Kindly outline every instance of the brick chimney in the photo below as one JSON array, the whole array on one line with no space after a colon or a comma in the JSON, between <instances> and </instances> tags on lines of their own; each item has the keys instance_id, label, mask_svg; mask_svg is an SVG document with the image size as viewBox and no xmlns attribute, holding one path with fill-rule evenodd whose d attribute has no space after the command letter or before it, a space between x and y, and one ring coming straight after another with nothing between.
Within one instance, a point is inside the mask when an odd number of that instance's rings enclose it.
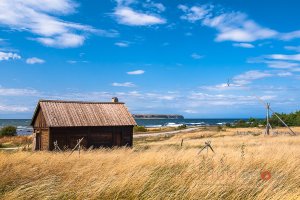
<instances>
[{"instance_id":1,"label":"brick chimney","mask_svg":"<svg viewBox=\"0 0 300 200\"><path fill-rule=\"evenodd\" d=\"M119 102L117 97L113 97L112 100L113 103L118 103Z\"/></svg>"}]
</instances>

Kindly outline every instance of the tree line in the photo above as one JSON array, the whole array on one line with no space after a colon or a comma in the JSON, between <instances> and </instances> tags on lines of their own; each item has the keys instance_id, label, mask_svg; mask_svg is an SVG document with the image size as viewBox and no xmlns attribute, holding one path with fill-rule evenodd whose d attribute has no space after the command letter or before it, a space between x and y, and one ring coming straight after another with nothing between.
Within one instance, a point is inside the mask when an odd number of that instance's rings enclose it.
<instances>
[{"instance_id":1,"label":"tree line","mask_svg":"<svg viewBox=\"0 0 300 200\"><path fill-rule=\"evenodd\" d=\"M226 126L229 127L254 127L265 126L267 122L266 119L262 119L252 118L252 117L244 121L243 119L237 121L233 123L227 123ZM289 126L300 126L300 111L296 111L288 114L284 113L275 113ZM272 114L269 120L270 124L273 126L282 127L284 126L280 120L274 115L276 114Z\"/></svg>"}]
</instances>

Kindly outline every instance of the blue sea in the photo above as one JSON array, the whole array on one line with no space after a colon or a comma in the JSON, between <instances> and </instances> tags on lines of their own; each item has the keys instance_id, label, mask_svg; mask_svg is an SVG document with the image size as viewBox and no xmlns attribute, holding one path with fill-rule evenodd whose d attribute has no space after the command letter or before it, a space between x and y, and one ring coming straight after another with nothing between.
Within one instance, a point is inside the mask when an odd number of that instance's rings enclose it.
<instances>
[{"instance_id":1,"label":"blue sea","mask_svg":"<svg viewBox=\"0 0 300 200\"><path fill-rule=\"evenodd\" d=\"M136 121L139 126L152 127L162 127L166 126L175 127L182 125L193 126L206 126L223 125L227 123L232 123L240 119L136 119ZM30 125L31 120L29 119L0 119L0 128L4 126L11 125L16 126L17 128L17 134L20 135L30 135L32 132L32 128Z\"/></svg>"}]
</instances>

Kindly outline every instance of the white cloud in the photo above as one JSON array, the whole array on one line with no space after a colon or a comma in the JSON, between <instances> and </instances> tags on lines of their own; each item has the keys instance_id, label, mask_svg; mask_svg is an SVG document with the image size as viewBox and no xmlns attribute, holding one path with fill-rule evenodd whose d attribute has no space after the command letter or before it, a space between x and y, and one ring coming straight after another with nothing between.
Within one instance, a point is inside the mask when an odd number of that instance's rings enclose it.
<instances>
[{"instance_id":1,"label":"white cloud","mask_svg":"<svg viewBox=\"0 0 300 200\"><path fill-rule=\"evenodd\" d=\"M83 45L85 38L85 37L80 35L68 33L67 34L63 34L56 37L51 38L45 37L36 38L33 40L35 40L45 45L45 46L61 48L72 47L77 47Z\"/></svg>"},{"instance_id":2,"label":"white cloud","mask_svg":"<svg viewBox=\"0 0 300 200\"><path fill-rule=\"evenodd\" d=\"M287 33L281 33L280 37L281 37L282 40L284 40L288 41L296 38L300 38L300 31L298 30L299 31L295 31Z\"/></svg>"},{"instance_id":3,"label":"white cloud","mask_svg":"<svg viewBox=\"0 0 300 200\"><path fill-rule=\"evenodd\" d=\"M284 48L288 50L290 50L300 52L300 46L285 46Z\"/></svg>"},{"instance_id":4,"label":"white cloud","mask_svg":"<svg viewBox=\"0 0 300 200\"><path fill-rule=\"evenodd\" d=\"M69 15L74 13L78 5L78 4L71 0L28 0L24 1L16 0L0 0L0 25L7 27L13 30L24 31L30 32L39 37L31 38L47 46L63 48L73 47L77 47L83 44L87 33L95 33L106 36L109 32L102 30L97 30L90 26L62 20L58 16L65 15Z\"/></svg>"},{"instance_id":5,"label":"white cloud","mask_svg":"<svg viewBox=\"0 0 300 200\"><path fill-rule=\"evenodd\" d=\"M256 97L251 95L243 95L223 94L210 94L199 92L192 92L187 98L191 100L190 107L195 107L206 106L204 107L211 106L220 106L239 105L250 105L256 103Z\"/></svg>"},{"instance_id":6,"label":"white cloud","mask_svg":"<svg viewBox=\"0 0 300 200\"><path fill-rule=\"evenodd\" d=\"M250 42L261 39L273 38L278 34L277 31L262 27L256 23L252 20L248 19L247 15L243 13L239 12L227 12L229 13L224 12L221 14L216 14L216 7L211 5L205 5L203 6L194 6L190 8L185 6L178 7L185 13L180 17L193 23L197 21L201 21L202 25L214 28L219 32L216 38L216 41L227 41L225 40L240 42Z\"/></svg>"},{"instance_id":7,"label":"white cloud","mask_svg":"<svg viewBox=\"0 0 300 200\"><path fill-rule=\"evenodd\" d=\"M200 55L196 53L192 53L194 54L191 54L191 57L194 59L200 59L204 57L203 55Z\"/></svg>"},{"instance_id":8,"label":"white cloud","mask_svg":"<svg viewBox=\"0 0 300 200\"><path fill-rule=\"evenodd\" d=\"M169 113L184 114L188 115L197 114L198 117L213 117L231 113L231 116L235 114L239 116L242 112L246 116L250 116L257 111L259 107L262 116L264 112L263 107L258 103L256 96L243 93L240 91L236 94L230 94L229 91L210 91L206 93L198 88L194 90L158 91L140 91L132 90L126 91L122 88L122 92L107 92L103 91L77 92L67 92L51 93L47 92L37 95L33 101L32 97L24 106L24 98L15 97L14 105L23 105L21 106L15 106L22 110L21 107L28 108L30 109L23 109L26 113L32 112L37 98L48 99L52 99L90 101L110 101L111 97L116 96L123 102L125 102L132 113ZM294 97L298 92L292 93L289 92L288 96L281 93L287 90L284 87L279 90L275 88L254 87L257 95L266 100L271 100L273 106L284 103L290 105L293 103L291 99L298 99ZM0 112L5 113L14 108L6 109L0 108ZM294 89L291 91L299 91L299 89ZM11 99L9 97L6 101ZM2 101L5 98L1 98Z\"/></svg>"},{"instance_id":9,"label":"white cloud","mask_svg":"<svg viewBox=\"0 0 300 200\"><path fill-rule=\"evenodd\" d=\"M133 82L129 82L119 83L116 82L112 83L112 86L119 87L135 87L135 84L131 83Z\"/></svg>"},{"instance_id":10,"label":"white cloud","mask_svg":"<svg viewBox=\"0 0 300 200\"><path fill-rule=\"evenodd\" d=\"M116 0L118 6L128 6L132 4L136 4L138 2L135 0Z\"/></svg>"},{"instance_id":11,"label":"white cloud","mask_svg":"<svg viewBox=\"0 0 300 200\"><path fill-rule=\"evenodd\" d=\"M10 105L1 105L0 103L0 112L18 112L16 113L21 112L28 112L29 110L29 108L27 107L22 106Z\"/></svg>"},{"instance_id":12,"label":"white cloud","mask_svg":"<svg viewBox=\"0 0 300 200\"><path fill-rule=\"evenodd\" d=\"M145 13L138 11L133 10L132 8L126 7L121 6L116 8L114 14L117 19L118 23L127 25L132 26L145 26L149 25L162 24L166 23L166 20L157 15L149 13Z\"/></svg>"},{"instance_id":13,"label":"white cloud","mask_svg":"<svg viewBox=\"0 0 300 200\"><path fill-rule=\"evenodd\" d=\"M79 62L75 60L68 60L67 63L71 64L75 64Z\"/></svg>"},{"instance_id":14,"label":"white cloud","mask_svg":"<svg viewBox=\"0 0 300 200\"><path fill-rule=\"evenodd\" d=\"M129 42L116 42L115 45L121 47L128 47L129 46Z\"/></svg>"},{"instance_id":15,"label":"white cloud","mask_svg":"<svg viewBox=\"0 0 300 200\"><path fill-rule=\"evenodd\" d=\"M266 77L271 77L274 75L267 71L263 72L265 71L254 70L250 70L252 71L248 71L242 74L238 75L233 78L233 83L241 85L245 85L250 83L255 80L259 79L268 78Z\"/></svg>"},{"instance_id":16,"label":"white cloud","mask_svg":"<svg viewBox=\"0 0 300 200\"><path fill-rule=\"evenodd\" d=\"M297 56L294 56L290 57L290 55L278 54L273 54L269 55L264 55L259 57L253 58L248 59L248 63L263 63L267 65L269 66L267 67L278 69L292 69L300 66L300 63L297 62ZM289 58L294 58L290 60Z\"/></svg>"},{"instance_id":17,"label":"white cloud","mask_svg":"<svg viewBox=\"0 0 300 200\"><path fill-rule=\"evenodd\" d=\"M144 94L147 99L158 100L165 100L169 101L174 100L179 97L177 96L179 95L173 94L168 94L152 93L146 93Z\"/></svg>"},{"instance_id":18,"label":"white cloud","mask_svg":"<svg viewBox=\"0 0 300 200\"><path fill-rule=\"evenodd\" d=\"M249 48L253 48L256 47L252 44L248 43L235 43L232 45L236 47Z\"/></svg>"},{"instance_id":19,"label":"white cloud","mask_svg":"<svg viewBox=\"0 0 300 200\"><path fill-rule=\"evenodd\" d=\"M290 72L279 72L277 75L280 77L286 77L294 75Z\"/></svg>"},{"instance_id":20,"label":"white cloud","mask_svg":"<svg viewBox=\"0 0 300 200\"><path fill-rule=\"evenodd\" d=\"M195 22L204 19L205 16L210 12L210 8L209 8L205 6L202 7L194 6L190 8L184 5L178 5L178 9L182 10L182 11L186 14L181 16L181 19L188 20L190 22Z\"/></svg>"},{"instance_id":21,"label":"white cloud","mask_svg":"<svg viewBox=\"0 0 300 200\"><path fill-rule=\"evenodd\" d=\"M132 75L140 75L145 73L145 71L143 70L137 70L133 71L127 72L127 74Z\"/></svg>"},{"instance_id":22,"label":"white cloud","mask_svg":"<svg viewBox=\"0 0 300 200\"><path fill-rule=\"evenodd\" d=\"M146 3L143 3L143 7L153 9L158 12L163 12L167 9L166 8L162 3L156 3L150 0L146 0Z\"/></svg>"},{"instance_id":23,"label":"white cloud","mask_svg":"<svg viewBox=\"0 0 300 200\"><path fill-rule=\"evenodd\" d=\"M270 71L262 71L256 70L253 70L237 75L232 78L232 80L229 80L228 83L223 83L211 86L203 86L199 88L212 91L224 91L229 90L227 91L238 90L243 90L247 89L249 84L250 84L254 81L260 79L268 78L269 77L273 77L277 75ZM278 74L277 74L278 76L280 75Z\"/></svg>"},{"instance_id":24,"label":"white cloud","mask_svg":"<svg viewBox=\"0 0 300 200\"><path fill-rule=\"evenodd\" d=\"M246 89L246 86L244 85L239 84L235 83L229 83L229 85L228 87L228 83L223 83L219 84L210 86L201 86L200 88L205 90L214 91L218 91L235 90L242 90Z\"/></svg>"},{"instance_id":25,"label":"white cloud","mask_svg":"<svg viewBox=\"0 0 300 200\"><path fill-rule=\"evenodd\" d=\"M67 63L71 64L84 63L88 63L88 61L82 60L70 60L66 61Z\"/></svg>"},{"instance_id":26,"label":"white cloud","mask_svg":"<svg viewBox=\"0 0 300 200\"><path fill-rule=\"evenodd\" d=\"M39 94L37 90L31 89L27 89L11 88L4 88L0 86L0 96L35 96Z\"/></svg>"},{"instance_id":27,"label":"white cloud","mask_svg":"<svg viewBox=\"0 0 300 200\"><path fill-rule=\"evenodd\" d=\"M268 60L267 61L263 61L264 64L265 62L268 66L268 67L272 68L281 69L289 69L300 66L300 64L298 63L284 61L280 61Z\"/></svg>"},{"instance_id":28,"label":"white cloud","mask_svg":"<svg viewBox=\"0 0 300 200\"><path fill-rule=\"evenodd\" d=\"M288 54L273 54L265 56L267 58L277 60L281 60L296 61L300 61L300 54L286 55Z\"/></svg>"},{"instance_id":29,"label":"white cloud","mask_svg":"<svg viewBox=\"0 0 300 200\"><path fill-rule=\"evenodd\" d=\"M21 59L21 56L19 54L10 52L0 52L0 61L7 60L5 61L12 59L12 60Z\"/></svg>"},{"instance_id":30,"label":"white cloud","mask_svg":"<svg viewBox=\"0 0 300 200\"><path fill-rule=\"evenodd\" d=\"M184 110L185 113L194 114L200 113L196 110L186 109L188 110Z\"/></svg>"},{"instance_id":31,"label":"white cloud","mask_svg":"<svg viewBox=\"0 0 300 200\"><path fill-rule=\"evenodd\" d=\"M46 62L42 59L35 57L31 57L33 58L28 58L26 61L27 64L42 64Z\"/></svg>"},{"instance_id":32,"label":"white cloud","mask_svg":"<svg viewBox=\"0 0 300 200\"><path fill-rule=\"evenodd\" d=\"M270 39L289 40L297 38L300 38L300 31L295 31L287 33L280 33L279 31L264 27L252 20L245 14L241 12L230 11L228 12L223 8L219 6L210 5L194 6L190 7L183 5L179 5L178 8L184 13L180 18L193 23L200 21L202 25L216 29L218 33L215 40L219 42L224 41L247 42L252 42L257 40Z\"/></svg>"}]
</instances>

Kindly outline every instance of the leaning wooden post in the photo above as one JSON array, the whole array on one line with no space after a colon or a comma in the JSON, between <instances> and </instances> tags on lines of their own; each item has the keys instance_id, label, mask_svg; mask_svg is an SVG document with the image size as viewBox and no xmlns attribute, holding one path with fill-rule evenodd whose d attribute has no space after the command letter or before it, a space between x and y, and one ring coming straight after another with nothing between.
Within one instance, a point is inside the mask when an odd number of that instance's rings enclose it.
<instances>
[{"instance_id":1,"label":"leaning wooden post","mask_svg":"<svg viewBox=\"0 0 300 200\"><path fill-rule=\"evenodd\" d=\"M264 134L269 135L270 133L270 127L269 118L270 114L269 113L270 109L270 105L271 104L267 103L266 108L267 111L266 116L267 125L266 126L266 133Z\"/></svg>"},{"instance_id":2,"label":"leaning wooden post","mask_svg":"<svg viewBox=\"0 0 300 200\"><path fill-rule=\"evenodd\" d=\"M273 113L284 125L285 126L289 129L292 134L292 135L296 135L296 133L283 121L276 113L275 111L274 113L274 111L270 109Z\"/></svg>"},{"instance_id":3,"label":"leaning wooden post","mask_svg":"<svg viewBox=\"0 0 300 200\"><path fill-rule=\"evenodd\" d=\"M80 153L81 147L80 142L78 148L79 152L79 156L80 158ZM79 143L79 140L78 141Z\"/></svg>"},{"instance_id":4,"label":"leaning wooden post","mask_svg":"<svg viewBox=\"0 0 300 200\"><path fill-rule=\"evenodd\" d=\"M208 153L208 149L211 149L212 152L215 153L211 145L211 143L212 142L209 141L205 142L205 146L203 147L202 148L198 153L199 155L206 147L207 151L207 155Z\"/></svg>"},{"instance_id":5,"label":"leaning wooden post","mask_svg":"<svg viewBox=\"0 0 300 200\"><path fill-rule=\"evenodd\" d=\"M72 150L68 157L71 156L71 155L76 149L80 144L81 142L84 138L84 137L80 139L77 144Z\"/></svg>"}]
</instances>

